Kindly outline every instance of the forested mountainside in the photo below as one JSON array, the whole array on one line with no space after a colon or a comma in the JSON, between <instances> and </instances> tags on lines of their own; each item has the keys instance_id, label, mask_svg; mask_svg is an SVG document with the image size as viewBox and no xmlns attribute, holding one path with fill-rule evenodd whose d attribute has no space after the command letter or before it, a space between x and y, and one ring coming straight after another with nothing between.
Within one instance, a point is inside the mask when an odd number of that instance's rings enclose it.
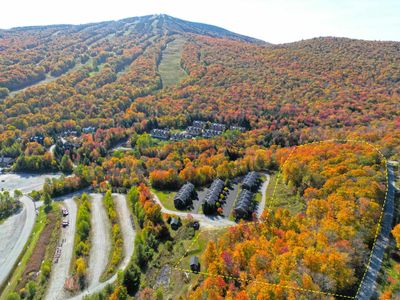
<instances>
[{"instance_id":1,"label":"forested mountainside","mask_svg":"<svg viewBox=\"0 0 400 300\"><path fill-rule=\"evenodd\" d=\"M395 42L374 42L335 38L320 38L282 45L263 45L222 30L190 23L163 16L151 16L112 22L75 26L58 26L13 29L2 33L1 82L3 99L0 131L8 136L37 131L51 133L78 126L94 125L103 128L119 126L130 127L135 123L138 130L148 129L155 120L161 126L181 126L198 117L211 120L216 116L221 122L246 124L253 129L267 129L266 143L293 144L320 136L334 135L338 132L381 135L394 130L397 123L400 81L400 44ZM175 87L163 90L158 67L162 51L168 43L177 38L184 39L181 64L189 76ZM34 84L41 83L7 97L5 88L11 91Z\"/></svg>"},{"instance_id":2,"label":"forested mountainside","mask_svg":"<svg viewBox=\"0 0 400 300\"><path fill-rule=\"evenodd\" d=\"M129 192L127 200L137 228L134 254L130 264L114 285L93 299L126 299L127 295L141 299L153 299L159 290L157 277L163 264L173 267L178 254L185 256L184 249L196 235L187 223L176 234L169 231L170 214L156 202L155 191L176 192L185 182L192 182L196 188L204 188L217 178L223 179L226 185L251 171L267 172L291 204L283 201L264 210L262 217L266 222L259 226L243 225L221 232L217 238L199 238L199 255L202 266L214 276L187 274L172 269L170 286L164 287L164 293L174 299L318 299L344 296L352 299L364 276L385 197L386 181L385 159L400 159L400 43L356 40L344 38L325 37L278 45L274 45L208 25L189 22L162 15L155 15L101 23L18 28L0 31L0 157L16 159L11 169L17 171L61 171L69 175L46 181L43 191L32 195L36 200L45 195L49 198L90 187L98 191ZM85 290L91 236L87 235L88 240L74 274L79 276L80 289ZM387 283L388 274L383 273L379 294L397 297L398 277ZM324 140L336 140L325 144L311 144L293 154L291 165L284 164L296 146ZM187 134L194 121L200 121L200 134ZM115 212L108 196L110 211ZM364 140L368 142L358 144L353 140ZM316 291L304 294L304 289ZM114 240L122 239L113 233Z\"/></svg>"}]
</instances>

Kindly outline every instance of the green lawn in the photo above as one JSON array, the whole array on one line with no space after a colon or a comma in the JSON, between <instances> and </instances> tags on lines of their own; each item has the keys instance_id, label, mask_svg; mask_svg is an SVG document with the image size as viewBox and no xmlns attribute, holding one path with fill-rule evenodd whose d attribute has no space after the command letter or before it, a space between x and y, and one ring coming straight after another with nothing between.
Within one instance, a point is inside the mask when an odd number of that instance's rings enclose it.
<instances>
[{"instance_id":1,"label":"green lawn","mask_svg":"<svg viewBox=\"0 0 400 300\"><path fill-rule=\"evenodd\" d=\"M267 197L266 202L266 208L276 208L280 207L288 209L292 213L294 214L304 210L305 206L304 201L299 195L294 195L290 189L283 181L279 173L275 173L270 176L270 182L267 189L266 196ZM274 195L275 186L277 188Z\"/></svg>"},{"instance_id":2,"label":"green lawn","mask_svg":"<svg viewBox=\"0 0 400 300\"><path fill-rule=\"evenodd\" d=\"M162 58L158 68L158 70L162 80L163 87L168 87L174 85L178 83L187 76L186 72L182 69L180 64L181 60L182 51L186 41L182 38L178 38L173 41L169 43L162 53Z\"/></svg>"},{"instance_id":3,"label":"green lawn","mask_svg":"<svg viewBox=\"0 0 400 300\"><path fill-rule=\"evenodd\" d=\"M173 199L176 194L176 192L174 191L162 191L154 189L151 190L158 196L158 197L164 206L166 208L170 210L176 210Z\"/></svg>"},{"instance_id":4,"label":"green lawn","mask_svg":"<svg viewBox=\"0 0 400 300\"><path fill-rule=\"evenodd\" d=\"M190 258L193 256L198 256L200 260L201 266L201 271L206 272L208 271L204 268L204 263L201 258L206 248L209 241L216 241L227 229L221 229L217 230L208 230L197 232L195 236L192 240L188 240L184 242L184 246L185 252L188 251L184 257L180 260L178 267L186 270L190 270ZM196 240L193 244L193 242L196 238Z\"/></svg>"}]
</instances>

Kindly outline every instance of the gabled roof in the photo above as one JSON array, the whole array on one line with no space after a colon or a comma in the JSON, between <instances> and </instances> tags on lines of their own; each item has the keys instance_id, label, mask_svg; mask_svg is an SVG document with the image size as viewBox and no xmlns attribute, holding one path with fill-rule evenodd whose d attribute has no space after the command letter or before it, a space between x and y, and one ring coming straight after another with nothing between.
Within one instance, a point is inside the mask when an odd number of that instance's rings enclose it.
<instances>
[{"instance_id":1,"label":"gabled roof","mask_svg":"<svg viewBox=\"0 0 400 300\"><path fill-rule=\"evenodd\" d=\"M244 189L242 189L236 202L235 206L235 210L236 212L240 211L244 213L248 213L251 212L251 206L253 197L253 193L251 191Z\"/></svg>"},{"instance_id":2,"label":"gabled roof","mask_svg":"<svg viewBox=\"0 0 400 300\"><path fill-rule=\"evenodd\" d=\"M172 218L170 224L173 225L174 224L175 225L179 225L179 220L176 218Z\"/></svg>"},{"instance_id":3,"label":"gabled roof","mask_svg":"<svg viewBox=\"0 0 400 300\"><path fill-rule=\"evenodd\" d=\"M190 265L198 265L199 263L199 258L196 256L192 256L190 259Z\"/></svg>"},{"instance_id":4,"label":"gabled roof","mask_svg":"<svg viewBox=\"0 0 400 300\"><path fill-rule=\"evenodd\" d=\"M205 202L210 205L214 205L218 198L221 192L224 187L224 181L222 181L222 180L218 178L214 180L211 186L207 192L205 199Z\"/></svg>"},{"instance_id":5,"label":"gabled roof","mask_svg":"<svg viewBox=\"0 0 400 300\"><path fill-rule=\"evenodd\" d=\"M188 182L182 186L175 196L174 199L186 200L190 198L195 190L195 188L193 184L189 182Z\"/></svg>"},{"instance_id":6,"label":"gabled roof","mask_svg":"<svg viewBox=\"0 0 400 300\"><path fill-rule=\"evenodd\" d=\"M256 172L252 171L253 172L249 172L245 177L242 182L242 185L244 188L249 187L251 188L252 187L256 184L258 178L258 174Z\"/></svg>"}]
</instances>

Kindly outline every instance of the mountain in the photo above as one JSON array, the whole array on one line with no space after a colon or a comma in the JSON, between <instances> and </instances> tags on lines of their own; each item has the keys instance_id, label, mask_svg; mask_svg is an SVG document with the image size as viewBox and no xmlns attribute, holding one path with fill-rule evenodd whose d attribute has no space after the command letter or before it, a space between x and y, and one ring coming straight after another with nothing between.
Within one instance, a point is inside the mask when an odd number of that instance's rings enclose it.
<instances>
[{"instance_id":1,"label":"mountain","mask_svg":"<svg viewBox=\"0 0 400 300\"><path fill-rule=\"evenodd\" d=\"M31 193L35 199L49 199L90 187L97 192L109 191L105 197L106 213L112 222L110 259L105 276L116 272L123 256L122 241L132 221L128 213L120 224L113 204L111 191L126 193L136 230L135 247L128 243L133 254L130 264L114 284L92 299L125 299L127 293L140 299L319 299L323 296L353 298L364 276L384 203L387 174L386 160L400 160L400 43L368 41L333 37L324 37L278 45L272 45L213 26L189 22L162 15L153 15L116 21L77 25L61 25L17 28L0 31L0 157L15 159L12 169L17 172L64 172L71 175L45 182L44 194ZM91 256L90 248L101 243L102 234L90 234L103 228L89 225L97 209L85 195L75 202L78 208L77 236L68 235L69 241L63 247L71 246L77 241L71 263L59 264L61 277L71 269L74 276L67 279L68 287L84 293L93 268L92 258L105 264L106 246L99 255ZM28 263L23 276L16 272L6 290L14 289L24 297L36 287L38 298L45 293L43 282L59 276L49 276L53 255L37 246L42 253L35 264ZM174 195L185 182L191 182L199 192L190 212L180 211L181 221L174 219L175 232L169 224ZM262 171L268 197L246 193L237 180L251 171ZM267 221L261 226L243 226L209 232L205 228L233 224L235 202L240 201L242 216L258 218L264 216ZM191 267L189 253L199 256L200 266L193 260L195 268L212 273L212 277L182 271ZM224 219L210 219L203 215L208 205ZM391 262L382 279L395 274L396 262ZM206 194L214 196L204 209L199 208ZM216 178L223 179L213 191L205 192ZM189 217L201 220L199 235ZM209 131L188 127L195 124L208 127ZM62 296L63 276L56 285ZM54 254L56 242L49 242ZM381 231L388 235L390 225ZM71 213L70 224L75 224Z\"/></svg>"},{"instance_id":2,"label":"mountain","mask_svg":"<svg viewBox=\"0 0 400 300\"><path fill-rule=\"evenodd\" d=\"M145 16L128 18L116 21L109 21L80 25L63 25L37 26L19 27L8 30L0 30L0 33L9 33L21 31L40 31L57 28L61 30L69 30L72 32L102 28L105 30L113 30L117 31L120 28L126 28L133 25L137 25L136 31L143 33L152 31L155 33L161 33L165 32L169 34L181 33L190 33L208 36L212 37L225 38L241 41L260 44L267 44L264 41L250 37L238 34L216 26L206 24L187 21L176 18L163 14L157 15L149 15Z\"/></svg>"}]
</instances>

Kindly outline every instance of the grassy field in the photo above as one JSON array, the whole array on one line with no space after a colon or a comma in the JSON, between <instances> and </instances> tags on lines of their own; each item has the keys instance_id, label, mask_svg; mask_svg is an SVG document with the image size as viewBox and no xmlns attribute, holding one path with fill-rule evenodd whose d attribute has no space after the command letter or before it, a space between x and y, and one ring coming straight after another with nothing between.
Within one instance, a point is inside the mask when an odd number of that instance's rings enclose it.
<instances>
[{"instance_id":1,"label":"grassy field","mask_svg":"<svg viewBox=\"0 0 400 300\"><path fill-rule=\"evenodd\" d=\"M279 207L288 209L291 213L295 213L299 212L303 210L305 206L303 199L298 195L293 195L293 193L287 185L283 182L281 177L277 178L279 173L274 173L276 174L271 174L270 178L270 182L267 189L266 196L267 197L266 202L266 208L277 208ZM276 186L275 196L274 194L274 190Z\"/></svg>"},{"instance_id":2,"label":"grassy field","mask_svg":"<svg viewBox=\"0 0 400 300\"><path fill-rule=\"evenodd\" d=\"M182 69L180 64L183 48L186 41L180 38L178 38L173 41L169 43L162 53L162 58L158 68L159 73L162 79L163 87L168 87L174 85L178 83L187 76L186 72Z\"/></svg>"},{"instance_id":3,"label":"grassy field","mask_svg":"<svg viewBox=\"0 0 400 300\"><path fill-rule=\"evenodd\" d=\"M202 271L206 271L204 267L204 263L201 262L201 257L207 246L207 243L211 240L216 240L221 235L221 231L204 231L198 232L198 230L193 238L185 238L180 234L178 233L179 237L174 238L178 242L174 245L173 249L165 252L161 251L159 256L156 260L159 265L158 277L161 272L160 270L164 267L169 266L170 270L170 276L169 274L170 281L168 285L161 287L164 298L162 299L186 299L187 292L194 286L196 286L205 277L202 275L194 274L190 272L186 273L173 267L178 263L177 267L186 270L190 270L190 257L195 255L199 257ZM181 231L185 230L183 227ZM151 281L152 284L155 281Z\"/></svg>"},{"instance_id":4,"label":"grassy field","mask_svg":"<svg viewBox=\"0 0 400 300\"><path fill-rule=\"evenodd\" d=\"M45 227L46 223L46 214L44 211L44 207L40 207L38 217L36 218L34 226L25 248L25 251L23 251L23 255L18 264L14 270L8 284L5 288L0 298L2 300L7 299L7 295L15 290L23 274L27 264L34 250L42 232Z\"/></svg>"},{"instance_id":5,"label":"grassy field","mask_svg":"<svg viewBox=\"0 0 400 300\"><path fill-rule=\"evenodd\" d=\"M166 208L170 210L176 210L175 208L173 199L176 194L176 192L172 191L162 191L154 189L151 190L158 196L158 197L164 206Z\"/></svg>"}]
</instances>

